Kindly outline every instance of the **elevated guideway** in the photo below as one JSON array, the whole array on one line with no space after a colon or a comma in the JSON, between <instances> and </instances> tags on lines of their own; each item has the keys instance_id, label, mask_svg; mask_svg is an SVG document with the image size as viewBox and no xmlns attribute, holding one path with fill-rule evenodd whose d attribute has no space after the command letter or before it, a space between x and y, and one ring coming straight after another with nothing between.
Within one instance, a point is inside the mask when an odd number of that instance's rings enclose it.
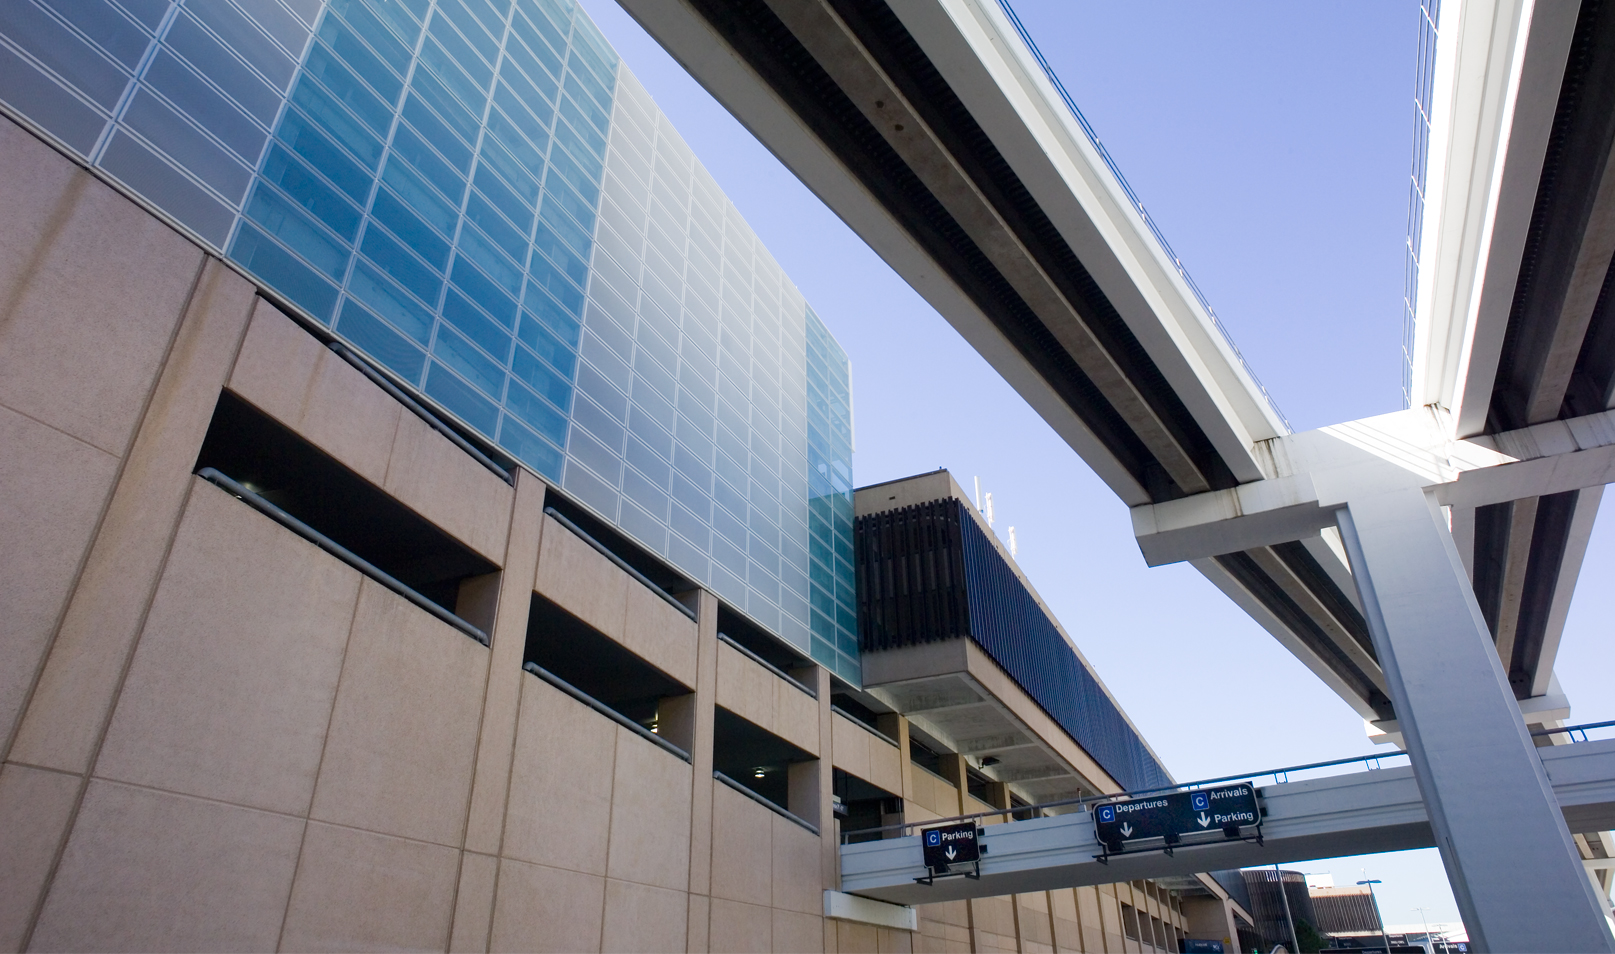
<instances>
[{"instance_id":1,"label":"elevated guideway","mask_svg":"<svg viewBox=\"0 0 1615 954\"><path fill-rule=\"evenodd\" d=\"M1555 467L1515 468L1510 486L1457 496L1449 486L1464 472L1583 449L1558 438L1519 456L1508 450L1535 425L1557 422L1566 433L1604 430L1600 415L1615 398L1615 294L1601 294L1615 237L1615 176L1606 176L1615 111L1615 10L1510 0L1446 3L1431 92L1430 171L1420 206L1425 225L1409 361L1411 411L1294 435L1009 8L998 0L621 0L622 6L953 326L1128 504L1148 563L1191 562L1392 742L1401 730L1335 518L1345 499L1386 482L1335 481L1319 496L1294 444L1347 444L1357 471L1384 470L1391 482L1443 489L1458 549L1514 694L1531 726L1569 717L1553 679L1553 661L1609 467L1563 466L1556 480L1526 479ZM1465 453L1471 444L1499 450L1490 456Z\"/></svg>"},{"instance_id":2,"label":"elevated guideway","mask_svg":"<svg viewBox=\"0 0 1615 954\"><path fill-rule=\"evenodd\" d=\"M1264 807L1263 842L1226 840L1180 846L1170 856L1159 850L1113 855L1102 864L1091 811L1085 808L1058 815L985 826L980 880L948 876L926 886L913 880L925 874L919 834L841 847L841 890L886 902L910 905L1173 876L1340 856L1431 847L1436 842L1411 768L1398 767L1265 786L1258 789ZM1615 739L1541 748L1542 761L1572 831L1601 831L1615 826ZM1495 804L1494 824L1510 824L1510 805Z\"/></svg>"},{"instance_id":3,"label":"elevated guideway","mask_svg":"<svg viewBox=\"0 0 1615 954\"><path fill-rule=\"evenodd\" d=\"M1615 949L1615 943L1527 733L1569 717L1552 668L1603 486L1615 477L1615 3L1450 0L1430 22L1414 198L1407 354L1409 410L1293 434L1004 0L619 0L646 29L968 341L1133 510L1135 532L1148 563L1191 562L1390 740L1406 745L1461 911L1477 949ZM1514 825L1495 829L1478 805L1499 798L1516 805Z\"/></svg>"}]
</instances>

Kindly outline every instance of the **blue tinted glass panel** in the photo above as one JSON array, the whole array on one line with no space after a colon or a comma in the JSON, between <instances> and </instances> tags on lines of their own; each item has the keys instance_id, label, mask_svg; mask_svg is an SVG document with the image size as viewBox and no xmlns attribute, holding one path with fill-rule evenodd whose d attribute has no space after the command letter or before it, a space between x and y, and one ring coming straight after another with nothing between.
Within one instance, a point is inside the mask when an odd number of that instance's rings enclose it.
<instances>
[{"instance_id":1,"label":"blue tinted glass panel","mask_svg":"<svg viewBox=\"0 0 1615 954\"><path fill-rule=\"evenodd\" d=\"M349 196L361 203L367 199L372 183L367 172L344 153L322 132L307 122L298 113L288 112L277 132L277 137Z\"/></svg>"},{"instance_id":2,"label":"blue tinted glass panel","mask_svg":"<svg viewBox=\"0 0 1615 954\"><path fill-rule=\"evenodd\" d=\"M463 258L456 262L451 278L455 285L466 293L468 297L507 327L513 327L516 313L516 303L488 278Z\"/></svg>"},{"instance_id":3,"label":"blue tinted glass panel","mask_svg":"<svg viewBox=\"0 0 1615 954\"><path fill-rule=\"evenodd\" d=\"M540 438L531 430L507 414L501 427L500 444L523 462L539 473L553 481L560 481L564 457L558 448Z\"/></svg>"},{"instance_id":4,"label":"blue tinted glass panel","mask_svg":"<svg viewBox=\"0 0 1615 954\"><path fill-rule=\"evenodd\" d=\"M259 155L267 135L265 128L216 91L179 60L166 52L160 52L147 71L146 83L161 94L182 112L198 122L240 157L250 162Z\"/></svg>"},{"instance_id":5,"label":"blue tinted glass panel","mask_svg":"<svg viewBox=\"0 0 1615 954\"><path fill-rule=\"evenodd\" d=\"M379 0L380 9L392 12L386 19L363 0L331 0L330 8L337 13L394 72L401 76L408 71L413 46L419 32L419 26L412 18L396 13L400 5L390 0Z\"/></svg>"},{"instance_id":6,"label":"blue tinted glass panel","mask_svg":"<svg viewBox=\"0 0 1615 954\"><path fill-rule=\"evenodd\" d=\"M0 4L0 32L10 37L61 77L102 106L112 108L128 83L128 75L115 63L85 43L60 23L30 3L13 1Z\"/></svg>"},{"instance_id":7,"label":"blue tinted glass panel","mask_svg":"<svg viewBox=\"0 0 1615 954\"><path fill-rule=\"evenodd\" d=\"M464 180L457 172L428 146L425 141L408 126L400 124L395 131L393 146L394 155L403 157L428 181L448 198L453 205L458 206L464 195Z\"/></svg>"},{"instance_id":8,"label":"blue tinted glass panel","mask_svg":"<svg viewBox=\"0 0 1615 954\"><path fill-rule=\"evenodd\" d=\"M381 142L359 121L329 93L308 77L300 78L290 100L299 107L307 117L317 124L369 170L374 171L381 155Z\"/></svg>"},{"instance_id":9,"label":"blue tinted glass panel","mask_svg":"<svg viewBox=\"0 0 1615 954\"><path fill-rule=\"evenodd\" d=\"M508 359L511 349L512 335L452 288L446 294L443 310L443 317L490 354L502 362Z\"/></svg>"},{"instance_id":10,"label":"blue tinted glass panel","mask_svg":"<svg viewBox=\"0 0 1615 954\"><path fill-rule=\"evenodd\" d=\"M451 205L405 162L395 156L389 159L383 173L382 181L399 195L401 199L427 222L445 235L452 235L458 220L458 210Z\"/></svg>"},{"instance_id":11,"label":"blue tinted glass panel","mask_svg":"<svg viewBox=\"0 0 1615 954\"><path fill-rule=\"evenodd\" d=\"M435 303L442 288L442 280L423 263L395 240L376 227L367 228L360 250L373 262L402 286L424 301Z\"/></svg>"},{"instance_id":12,"label":"blue tinted glass panel","mask_svg":"<svg viewBox=\"0 0 1615 954\"><path fill-rule=\"evenodd\" d=\"M267 184L260 181L247 205L246 213L267 231L329 276L339 280L343 278L350 255L350 249L314 222L302 209Z\"/></svg>"},{"instance_id":13,"label":"blue tinted glass panel","mask_svg":"<svg viewBox=\"0 0 1615 954\"><path fill-rule=\"evenodd\" d=\"M407 294L397 285L374 268L361 261L355 264L349 285L349 292L367 304L395 327L423 346L429 342L434 320L431 311Z\"/></svg>"},{"instance_id":14,"label":"blue tinted glass panel","mask_svg":"<svg viewBox=\"0 0 1615 954\"><path fill-rule=\"evenodd\" d=\"M187 4L187 10L205 24L238 54L280 89L285 89L292 76L295 64L289 56L267 41L264 33L254 24L233 7L224 3Z\"/></svg>"},{"instance_id":15,"label":"blue tinted glass panel","mask_svg":"<svg viewBox=\"0 0 1615 954\"><path fill-rule=\"evenodd\" d=\"M450 250L449 242L434 231L401 201L386 190L378 190L372 208L372 215L426 261L440 271L446 269Z\"/></svg>"},{"instance_id":16,"label":"blue tinted glass panel","mask_svg":"<svg viewBox=\"0 0 1615 954\"><path fill-rule=\"evenodd\" d=\"M175 19L165 38L165 46L195 66L202 74L222 88L232 99L265 124L273 122L282 98L278 91L255 73L189 17L182 15Z\"/></svg>"},{"instance_id":17,"label":"blue tinted glass panel","mask_svg":"<svg viewBox=\"0 0 1615 954\"><path fill-rule=\"evenodd\" d=\"M493 433L498 419L498 411L494 403L457 377L440 363L433 361L428 372L424 390L430 396L440 402L450 411L484 433Z\"/></svg>"},{"instance_id":18,"label":"blue tinted glass panel","mask_svg":"<svg viewBox=\"0 0 1615 954\"><path fill-rule=\"evenodd\" d=\"M411 382L419 382L426 358L425 352L350 297L343 305L335 330L392 370Z\"/></svg>"},{"instance_id":19,"label":"blue tinted glass panel","mask_svg":"<svg viewBox=\"0 0 1615 954\"><path fill-rule=\"evenodd\" d=\"M337 288L252 225L243 222L230 251L231 257L319 319L329 324L337 295Z\"/></svg>"},{"instance_id":20,"label":"blue tinted glass panel","mask_svg":"<svg viewBox=\"0 0 1615 954\"><path fill-rule=\"evenodd\" d=\"M274 184L341 237L350 242L356 237L361 218L360 210L345 198L334 188L316 176L310 168L277 143L271 150L260 173L263 179Z\"/></svg>"},{"instance_id":21,"label":"blue tinted glass panel","mask_svg":"<svg viewBox=\"0 0 1615 954\"><path fill-rule=\"evenodd\" d=\"M502 396L505 376L498 363L475 348L469 340L446 326L440 326L432 352L434 356L452 368L487 395L497 399Z\"/></svg>"},{"instance_id":22,"label":"blue tinted glass panel","mask_svg":"<svg viewBox=\"0 0 1615 954\"><path fill-rule=\"evenodd\" d=\"M390 107L396 103L403 86L402 79L357 36L355 32L335 16L327 16L318 34L323 43L314 44L317 50L328 43L330 49ZM306 61L304 69L310 69L310 64Z\"/></svg>"}]
</instances>

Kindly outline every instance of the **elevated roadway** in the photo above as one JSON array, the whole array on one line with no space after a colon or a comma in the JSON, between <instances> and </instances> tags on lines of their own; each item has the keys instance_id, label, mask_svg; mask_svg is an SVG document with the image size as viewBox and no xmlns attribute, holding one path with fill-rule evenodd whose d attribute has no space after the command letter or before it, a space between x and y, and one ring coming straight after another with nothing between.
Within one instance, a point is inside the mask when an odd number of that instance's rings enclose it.
<instances>
[{"instance_id":1,"label":"elevated roadway","mask_svg":"<svg viewBox=\"0 0 1615 954\"><path fill-rule=\"evenodd\" d=\"M1527 734L1569 716L1552 668L1603 486L1614 477L1610 413L1615 395L1615 3L1449 0L1427 27L1434 54L1419 101L1429 122L1420 139L1409 292L1408 411L1293 435L1003 0L619 0L658 41L976 348L1134 512L1134 528L1149 563L1191 562L1390 740L1405 745L1469 933L1479 949L1541 946L1615 951L1615 945ZM1484 792L1517 805L1515 825L1496 832L1472 803ZM1531 870L1530 891L1516 890L1520 870Z\"/></svg>"}]
</instances>

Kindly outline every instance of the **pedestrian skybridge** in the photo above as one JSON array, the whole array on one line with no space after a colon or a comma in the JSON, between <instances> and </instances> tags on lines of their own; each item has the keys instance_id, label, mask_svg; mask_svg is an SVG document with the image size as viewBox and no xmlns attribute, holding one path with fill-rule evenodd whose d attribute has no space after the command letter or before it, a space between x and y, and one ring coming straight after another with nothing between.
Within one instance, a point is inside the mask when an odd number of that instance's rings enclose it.
<instances>
[{"instance_id":1,"label":"pedestrian skybridge","mask_svg":"<svg viewBox=\"0 0 1615 954\"><path fill-rule=\"evenodd\" d=\"M841 846L841 891L887 902L910 905L1174 876L1331 857L1432 847L1434 840L1424 804L1410 767L1356 771L1334 776L1257 787L1263 813L1260 845L1249 829L1243 838L1181 843L1169 854L1158 846L1108 855L1096 836L1092 810L1103 801L1061 806L1067 813L984 825L978 877L940 876L925 885L920 828L976 819L986 824L1009 814L964 816L910 825L887 838ZM1615 829L1615 739L1539 748L1545 770L1572 833ZM1495 803L1493 823L1502 828L1511 824L1510 805Z\"/></svg>"}]
</instances>

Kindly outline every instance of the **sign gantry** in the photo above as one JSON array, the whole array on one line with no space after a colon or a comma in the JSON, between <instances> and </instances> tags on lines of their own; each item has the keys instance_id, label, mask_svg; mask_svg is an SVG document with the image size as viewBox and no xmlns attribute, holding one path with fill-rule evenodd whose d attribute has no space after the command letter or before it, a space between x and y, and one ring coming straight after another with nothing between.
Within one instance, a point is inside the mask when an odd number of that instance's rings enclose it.
<instances>
[{"instance_id":1,"label":"sign gantry","mask_svg":"<svg viewBox=\"0 0 1615 954\"><path fill-rule=\"evenodd\" d=\"M1186 839L1216 833L1227 839L1243 839L1246 830L1254 828L1256 843L1261 844L1261 811L1254 788L1248 782L1220 787L1120 799L1097 806L1093 811L1096 836L1104 850L1098 860L1133 851L1163 849L1169 854ZM1140 844L1158 839L1159 845Z\"/></svg>"}]
</instances>

